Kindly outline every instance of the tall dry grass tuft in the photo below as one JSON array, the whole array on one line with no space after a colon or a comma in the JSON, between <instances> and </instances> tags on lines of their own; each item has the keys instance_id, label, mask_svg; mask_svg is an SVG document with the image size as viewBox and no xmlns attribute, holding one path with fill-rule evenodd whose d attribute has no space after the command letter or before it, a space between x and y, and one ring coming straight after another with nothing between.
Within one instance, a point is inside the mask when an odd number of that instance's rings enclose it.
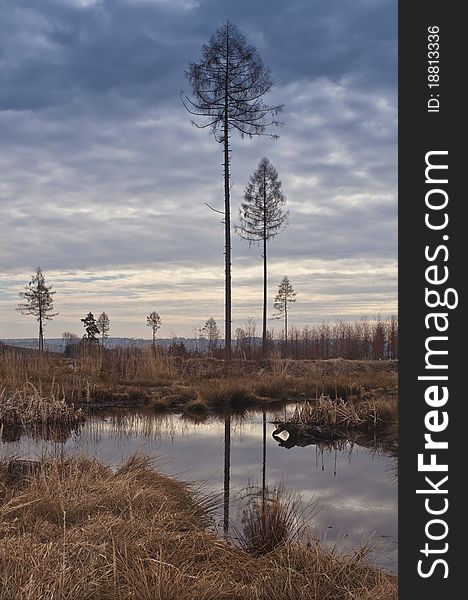
<instances>
[{"instance_id":1,"label":"tall dry grass tuft","mask_svg":"<svg viewBox=\"0 0 468 600\"><path fill-rule=\"evenodd\" d=\"M255 398L252 382L246 378L243 380L226 378L228 379L217 379L202 382L194 386L197 390L198 396L207 403L216 408L247 406L254 404Z\"/></svg>"},{"instance_id":2,"label":"tall dry grass tuft","mask_svg":"<svg viewBox=\"0 0 468 600\"><path fill-rule=\"evenodd\" d=\"M396 580L369 565L361 553L345 556L330 552L317 543L310 547L297 542L285 541L267 554L255 556L230 544L207 529L209 511L186 485L158 473L145 458L133 458L115 472L96 461L84 458L46 461L30 479L13 485L7 480L8 470L0 466L0 600L65 599L88 600L93 597L102 600L151 600L155 598L179 600L307 600L396 599Z\"/></svg>"},{"instance_id":3,"label":"tall dry grass tuft","mask_svg":"<svg viewBox=\"0 0 468 600\"><path fill-rule=\"evenodd\" d=\"M106 379L110 382L117 381L122 384L133 385L160 386L169 384L177 378L177 373L174 367L174 361L169 357L157 348L150 347L136 348L120 348L114 349L105 353L103 368Z\"/></svg>"},{"instance_id":4,"label":"tall dry grass tuft","mask_svg":"<svg viewBox=\"0 0 468 600\"><path fill-rule=\"evenodd\" d=\"M269 361L271 372L279 376L285 376L288 372L288 367L291 360L289 359L285 359L281 357L281 352L278 348L270 353Z\"/></svg>"},{"instance_id":5,"label":"tall dry grass tuft","mask_svg":"<svg viewBox=\"0 0 468 600\"><path fill-rule=\"evenodd\" d=\"M271 552L283 544L299 538L306 525L303 510L298 499L292 494L287 492L282 483L273 489L252 488L248 491L246 504L242 510L241 527L236 530L234 537L241 547L246 551L256 556L260 556Z\"/></svg>"},{"instance_id":6,"label":"tall dry grass tuft","mask_svg":"<svg viewBox=\"0 0 468 600\"><path fill-rule=\"evenodd\" d=\"M52 380L60 365L64 365L61 357L45 352L36 352L22 353L15 350L5 349L0 353L0 380L3 387L7 387L13 389L19 389L29 382L35 383L36 388L41 381L45 383Z\"/></svg>"}]
</instances>

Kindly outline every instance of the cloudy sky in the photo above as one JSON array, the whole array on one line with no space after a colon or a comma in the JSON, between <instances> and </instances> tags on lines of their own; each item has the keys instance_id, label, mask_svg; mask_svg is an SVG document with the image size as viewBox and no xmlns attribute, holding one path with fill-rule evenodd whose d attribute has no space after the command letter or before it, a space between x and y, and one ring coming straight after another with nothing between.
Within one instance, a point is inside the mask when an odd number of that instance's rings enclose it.
<instances>
[{"instance_id":1,"label":"cloudy sky","mask_svg":"<svg viewBox=\"0 0 468 600\"><path fill-rule=\"evenodd\" d=\"M150 337L144 317L156 309L164 320L160 336L187 335L211 316L223 324L223 224L203 203L223 208L222 147L209 134L193 128L178 94L191 91L183 73L189 63L200 59L201 46L224 20L231 19L260 53L277 83L265 101L285 104L279 140L232 138L232 213L235 221L248 177L266 154L279 172L290 213L288 229L270 244L271 301L282 275L288 275L298 295L290 316L296 325L337 318L352 319L396 312L396 276L397 211L396 200L397 84L396 0L97 0L0 0L0 338L35 336L35 321L14 312L19 293L39 264L56 291L55 303L60 315L47 325L46 335L53 338L68 330L80 333L80 318L90 310L97 314L105 310L111 318L111 336ZM249 317L261 319L261 251L233 236L233 309L234 329Z\"/></svg>"}]
</instances>

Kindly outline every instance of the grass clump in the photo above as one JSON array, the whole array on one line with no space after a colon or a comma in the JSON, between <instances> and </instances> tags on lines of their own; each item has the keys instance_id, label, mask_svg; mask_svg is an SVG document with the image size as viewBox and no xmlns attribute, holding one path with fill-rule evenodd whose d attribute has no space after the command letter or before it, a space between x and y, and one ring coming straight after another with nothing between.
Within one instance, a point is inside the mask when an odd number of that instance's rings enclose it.
<instances>
[{"instance_id":1,"label":"grass clump","mask_svg":"<svg viewBox=\"0 0 468 600\"><path fill-rule=\"evenodd\" d=\"M209 410L209 404L201 398L196 397L192 399L186 404L184 408L186 412L192 413L205 412Z\"/></svg>"},{"instance_id":2,"label":"grass clump","mask_svg":"<svg viewBox=\"0 0 468 600\"><path fill-rule=\"evenodd\" d=\"M9 392L4 389L0 394L0 426L3 430L12 429L17 429L23 432L34 430L41 427L62 426L73 427L79 425L84 419L84 415L81 410L66 402L64 398L56 393L45 395L31 385L26 387L21 391Z\"/></svg>"},{"instance_id":3,"label":"grass clump","mask_svg":"<svg viewBox=\"0 0 468 600\"><path fill-rule=\"evenodd\" d=\"M360 401L346 401L340 398L334 400L328 396L321 396L317 401L309 402L304 402L296 406L291 422L300 425L310 425L347 430L384 429L388 427L397 420L397 400L387 400L383 398L378 398Z\"/></svg>"},{"instance_id":4,"label":"grass clump","mask_svg":"<svg viewBox=\"0 0 468 600\"><path fill-rule=\"evenodd\" d=\"M298 510L298 501L291 495L286 493L284 486L280 485L272 490L267 487L248 494L248 499L242 511L241 526L235 537L242 548L254 556L262 556L291 541L299 535L300 524L303 520Z\"/></svg>"},{"instance_id":5,"label":"grass clump","mask_svg":"<svg viewBox=\"0 0 468 600\"><path fill-rule=\"evenodd\" d=\"M202 399L209 405L215 408L231 408L246 407L255 404L256 399L252 387L251 382L247 379L233 379L228 378L224 379L216 379L205 382L197 386L198 395Z\"/></svg>"}]
</instances>

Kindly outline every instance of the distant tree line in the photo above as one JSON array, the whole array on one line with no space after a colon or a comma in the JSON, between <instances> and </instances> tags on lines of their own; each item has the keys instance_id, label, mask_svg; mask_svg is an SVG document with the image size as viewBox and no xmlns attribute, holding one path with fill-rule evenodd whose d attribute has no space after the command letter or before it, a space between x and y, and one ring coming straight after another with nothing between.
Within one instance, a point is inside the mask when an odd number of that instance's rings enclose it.
<instances>
[{"instance_id":1,"label":"distant tree line","mask_svg":"<svg viewBox=\"0 0 468 600\"><path fill-rule=\"evenodd\" d=\"M398 359L398 320L394 315L386 319L378 318L374 320L363 319L356 321L338 321L334 323L324 323L309 325L299 328L295 326L290 327L286 338L284 330L278 334L273 331L267 331L267 352L269 356L280 356L284 358L298 359L319 359L338 358L368 360ZM255 322L249 318L245 325L237 329L233 355L248 360L261 358L263 354L260 339L257 335Z\"/></svg>"},{"instance_id":2,"label":"distant tree line","mask_svg":"<svg viewBox=\"0 0 468 600\"><path fill-rule=\"evenodd\" d=\"M349 322L344 321L307 325L302 328L293 326L288 329L287 338L284 330L277 333L273 330L266 330L266 356L288 358L296 360L307 359L311 360L337 358L356 360L396 360L398 356L398 319L393 316L386 319L378 318L374 320L363 319ZM263 335L260 337L255 320L249 317L243 326L237 328L234 332L232 354L233 358L248 360L261 360L264 356L264 346ZM174 339L168 349L168 355L184 358L209 355L222 360L224 349L215 336L210 343L205 327L200 329L193 349L189 350L181 339Z\"/></svg>"},{"instance_id":3,"label":"distant tree line","mask_svg":"<svg viewBox=\"0 0 468 600\"><path fill-rule=\"evenodd\" d=\"M384 359L398 359L398 319L394 315L386 320L381 319L371 320L364 319L350 322L342 321L312 325L307 325L301 329L294 327L290 328L287 340L281 340L279 346L283 355L295 359L323 359L332 358L385 360Z\"/></svg>"},{"instance_id":4,"label":"distant tree line","mask_svg":"<svg viewBox=\"0 0 468 600\"><path fill-rule=\"evenodd\" d=\"M373 320L362 319L358 321L314 324L305 326L301 329L288 322L290 305L296 302L296 293L286 274L280 282L274 303L276 313L272 316L283 321L282 331L278 334L262 325L261 339L258 334L255 319L249 318L243 326L236 329L233 337L232 356L248 360L264 358L270 356L280 356L295 359L323 359L340 357L350 359L396 359L398 355L398 321L395 315L385 320L380 318ZM38 322L38 348L44 350L44 325L55 316L53 300L55 292L46 283L43 272L39 267L20 296L22 301L17 308L22 314L33 315ZM214 318L210 317L202 327L194 329L195 348L187 349L183 341L174 339L167 352L172 356L185 357L196 355L208 355L220 359L225 357L220 331ZM91 310L81 319L85 332L82 338L68 331L62 334L66 354L73 354L78 346L105 347L110 331L110 317L103 311L96 320ZM146 318L146 324L152 329L152 346L156 346L156 334L163 322L158 312L152 311Z\"/></svg>"}]
</instances>

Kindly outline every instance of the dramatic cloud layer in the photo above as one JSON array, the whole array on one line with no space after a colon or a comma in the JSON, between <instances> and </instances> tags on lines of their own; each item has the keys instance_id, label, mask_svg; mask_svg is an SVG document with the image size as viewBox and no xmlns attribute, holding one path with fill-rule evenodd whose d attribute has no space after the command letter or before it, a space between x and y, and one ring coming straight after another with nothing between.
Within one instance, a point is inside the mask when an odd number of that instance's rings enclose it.
<instances>
[{"instance_id":1,"label":"dramatic cloud layer","mask_svg":"<svg viewBox=\"0 0 468 600\"><path fill-rule=\"evenodd\" d=\"M290 212L290 228L271 244L271 294L283 274L287 272L299 295L292 319L299 324L330 318L386 314L396 309L396 5L394 1L293 0L289 1L163 0L31 0L0 1L0 227L0 338L33 335L32 323L14 312L18 293L38 263L57 291L56 304L61 315L48 326L48 335L58 335L67 328L79 332L79 318L89 310L111 314L113 335L145 336L145 315L154 308L163 315L162 336L173 330L183 336L212 315L221 323L223 316L223 228L218 217L203 202L222 207L222 150L212 137L193 128L178 96L181 90L189 91L183 72L190 61L199 59L201 46L227 17L237 24L262 55L277 84L268 101L286 104L280 141L233 139L232 190L234 219L249 175L266 154L280 173ZM233 274L235 327L248 316L260 317L260 251L234 238Z\"/></svg>"}]
</instances>

